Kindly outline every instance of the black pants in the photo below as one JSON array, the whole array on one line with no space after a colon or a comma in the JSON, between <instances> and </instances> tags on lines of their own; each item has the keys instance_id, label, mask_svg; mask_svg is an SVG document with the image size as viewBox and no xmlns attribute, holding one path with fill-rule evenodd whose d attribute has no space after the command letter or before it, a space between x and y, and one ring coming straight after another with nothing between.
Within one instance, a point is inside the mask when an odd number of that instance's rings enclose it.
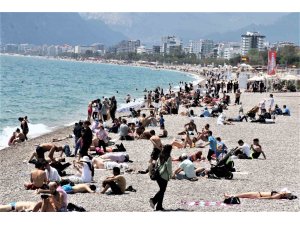
<instances>
[{"instance_id":1,"label":"black pants","mask_svg":"<svg viewBox=\"0 0 300 225\"><path fill-rule=\"evenodd\" d=\"M88 156L88 150L91 144L83 144L83 145L80 150L79 152L81 157L86 156Z\"/></svg>"},{"instance_id":2,"label":"black pants","mask_svg":"<svg viewBox=\"0 0 300 225\"><path fill-rule=\"evenodd\" d=\"M103 182L103 187L106 187L104 186L109 185L111 189L113 194L118 194L116 195L122 194L123 194L123 193L118 185L118 184L113 181L108 181L110 182Z\"/></svg>"},{"instance_id":3,"label":"black pants","mask_svg":"<svg viewBox=\"0 0 300 225\"><path fill-rule=\"evenodd\" d=\"M215 153L213 150L209 149L207 157L207 158L210 162L212 158L213 153L214 155Z\"/></svg>"},{"instance_id":4,"label":"black pants","mask_svg":"<svg viewBox=\"0 0 300 225\"><path fill-rule=\"evenodd\" d=\"M102 115L103 117L103 121L107 121L107 115Z\"/></svg>"},{"instance_id":5,"label":"black pants","mask_svg":"<svg viewBox=\"0 0 300 225\"><path fill-rule=\"evenodd\" d=\"M238 104L239 106L240 102L240 97L236 97L235 102L235 104Z\"/></svg>"},{"instance_id":6,"label":"black pants","mask_svg":"<svg viewBox=\"0 0 300 225\"><path fill-rule=\"evenodd\" d=\"M164 179L159 176L157 180L158 185L160 189L159 190L156 194L152 200L153 200L154 205L156 205L156 210L159 210L163 208L162 206L163 202L164 195L167 187L168 181Z\"/></svg>"},{"instance_id":7,"label":"black pants","mask_svg":"<svg viewBox=\"0 0 300 225\"><path fill-rule=\"evenodd\" d=\"M99 140L98 145L99 147L103 147L104 152L106 152L106 144L103 140Z\"/></svg>"},{"instance_id":8,"label":"black pants","mask_svg":"<svg viewBox=\"0 0 300 225\"><path fill-rule=\"evenodd\" d=\"M113 122L115 118L115 113L116 111L115 110L111 110L110 113L110 115Z\"/></svg>"}]
</instances>

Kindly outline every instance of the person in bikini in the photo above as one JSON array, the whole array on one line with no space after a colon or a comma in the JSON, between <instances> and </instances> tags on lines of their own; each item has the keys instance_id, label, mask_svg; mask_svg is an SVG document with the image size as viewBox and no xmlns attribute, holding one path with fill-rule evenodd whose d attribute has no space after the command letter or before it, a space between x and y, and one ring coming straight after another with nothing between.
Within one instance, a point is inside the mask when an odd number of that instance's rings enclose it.
<instances>
[{"instance_id":1,"label":"person in bikini","mask_svg":"<svg viewBox=\"0 0 300 225\"><path fill-rule=\"evenodd\" d=\"M185 130L181 132L178 133L178 135L182 135L187 133L185 132L189 132L190 135L193 135L195 130L196 134L199 132L197 132L197 128L196 124L195 124L193 119L191 119L190 122L184 125Z\"/></svg>"},{"instance_id":2,"label":"person in bikini","mask_svg":"<svg viewBox=\"0 0 300 225\"><path fill-rule=\"evenodd\" d=\"M22 133L21 132L19 128L17 128L15 132L15 137L13 141L12 142L13 145L17 143L20 143L25 141L25 135Z\"/></svg>"},{"instance_id":3,"label":"person in bikini","mask_svg":"<svg viewBox=\"0 0 300 225\"><path fill-rule=\"evenodd\" d=\"M226 198L229 198L233 196L235 197L242 198L259 199L294 199L298 197L294 195L289 191L287 190L283 190L279 192L275 191L267 192L252 192L242 193L234 195L224 194L225 199Z\"/></svg>"},{"instance_id":4,"label":"person in bikini","mask_svg":"<svg viewBox=\"0 0 300 225\"><path fill-rule=\"evenodd\" d=\"M0 212L29 212L33 211L33 209L37 203L38 202L23 201L21 202L12 202L6 205L0 205Z\"/></svg>"}]
</instances>

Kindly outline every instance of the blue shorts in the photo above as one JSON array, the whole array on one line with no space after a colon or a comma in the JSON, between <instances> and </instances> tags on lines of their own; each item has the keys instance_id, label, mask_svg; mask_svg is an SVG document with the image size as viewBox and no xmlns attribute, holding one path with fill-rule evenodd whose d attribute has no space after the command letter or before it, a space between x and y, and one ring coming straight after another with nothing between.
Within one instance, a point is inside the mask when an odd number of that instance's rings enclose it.
<instances>
[{"instance_id":1,"label":"blue shorts","mask_svg":"<svg viewBox=\"0 0 300 225\"><path fill-rule=\"evenodd\" d=\"M12 202L8 204L11 205L11 206L13 212L16 208L16 202Z\"/></svg>"},{"instance_id":2,"label":"blue shorts","mask_svg":"<svg viewBox=\"0 0 300 225\"><path fill-rule=\"evenodd\" d=\"M69 184L65 185L62 186L62 187L65 192L68 193L73 193L73 189L71 185Z\"/></svg>"}]
</instances>

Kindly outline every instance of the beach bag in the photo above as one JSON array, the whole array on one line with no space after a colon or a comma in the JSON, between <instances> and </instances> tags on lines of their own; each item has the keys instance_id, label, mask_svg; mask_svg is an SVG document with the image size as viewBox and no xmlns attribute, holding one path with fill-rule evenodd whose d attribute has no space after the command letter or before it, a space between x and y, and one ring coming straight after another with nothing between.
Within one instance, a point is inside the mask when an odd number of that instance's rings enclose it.
<instances>
[{"instance_id":1,"label":"beach bag","mask_svg":"<svg viewBox=\"0 0 300 225\"><path fill-rule=\"evenodd\" d=\"M71 155L71 151L69 145L65 145L64 148L64 152L67 157L70 157Z\"/></svg>"},{"instance_id":2,"label":"beach bag","mask_svg":"<svg viewBox=\"0 0 300 225\"><path fill-rule=\"evenodd\" d=\"M160 176L158 163L154 163L156 164L151 164L149 167L149 175L151 180L157 180L159 177Z\"/></svg>"},{"instance_id":3,"label":"beach bag","mask_svg":"<svg viewBox=\"0 0 300 225\"><path fill-rule=\"evenodd\" d=\"M224 200L224 203L227 204L240 204L240 199L238 197L234 197L232 196Z\"/></svg>"}]
</instances>

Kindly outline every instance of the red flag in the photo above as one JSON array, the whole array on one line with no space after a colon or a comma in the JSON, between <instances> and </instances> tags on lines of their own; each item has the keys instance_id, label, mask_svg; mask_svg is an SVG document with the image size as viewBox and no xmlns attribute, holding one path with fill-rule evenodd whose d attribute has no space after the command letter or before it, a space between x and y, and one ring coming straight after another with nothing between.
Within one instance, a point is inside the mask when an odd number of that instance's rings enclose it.
<instances>
[{"instance_id":1,"label":"red flag","mask_svg":"<svg viewBox=\"0 0 300 225\"><path fill-rule=\"evenodd\" d=\"M276 71L275 72L276 66L276 51L269 51L268 54L268 75L275 75Z\"/></svg>"}]
</instances>

